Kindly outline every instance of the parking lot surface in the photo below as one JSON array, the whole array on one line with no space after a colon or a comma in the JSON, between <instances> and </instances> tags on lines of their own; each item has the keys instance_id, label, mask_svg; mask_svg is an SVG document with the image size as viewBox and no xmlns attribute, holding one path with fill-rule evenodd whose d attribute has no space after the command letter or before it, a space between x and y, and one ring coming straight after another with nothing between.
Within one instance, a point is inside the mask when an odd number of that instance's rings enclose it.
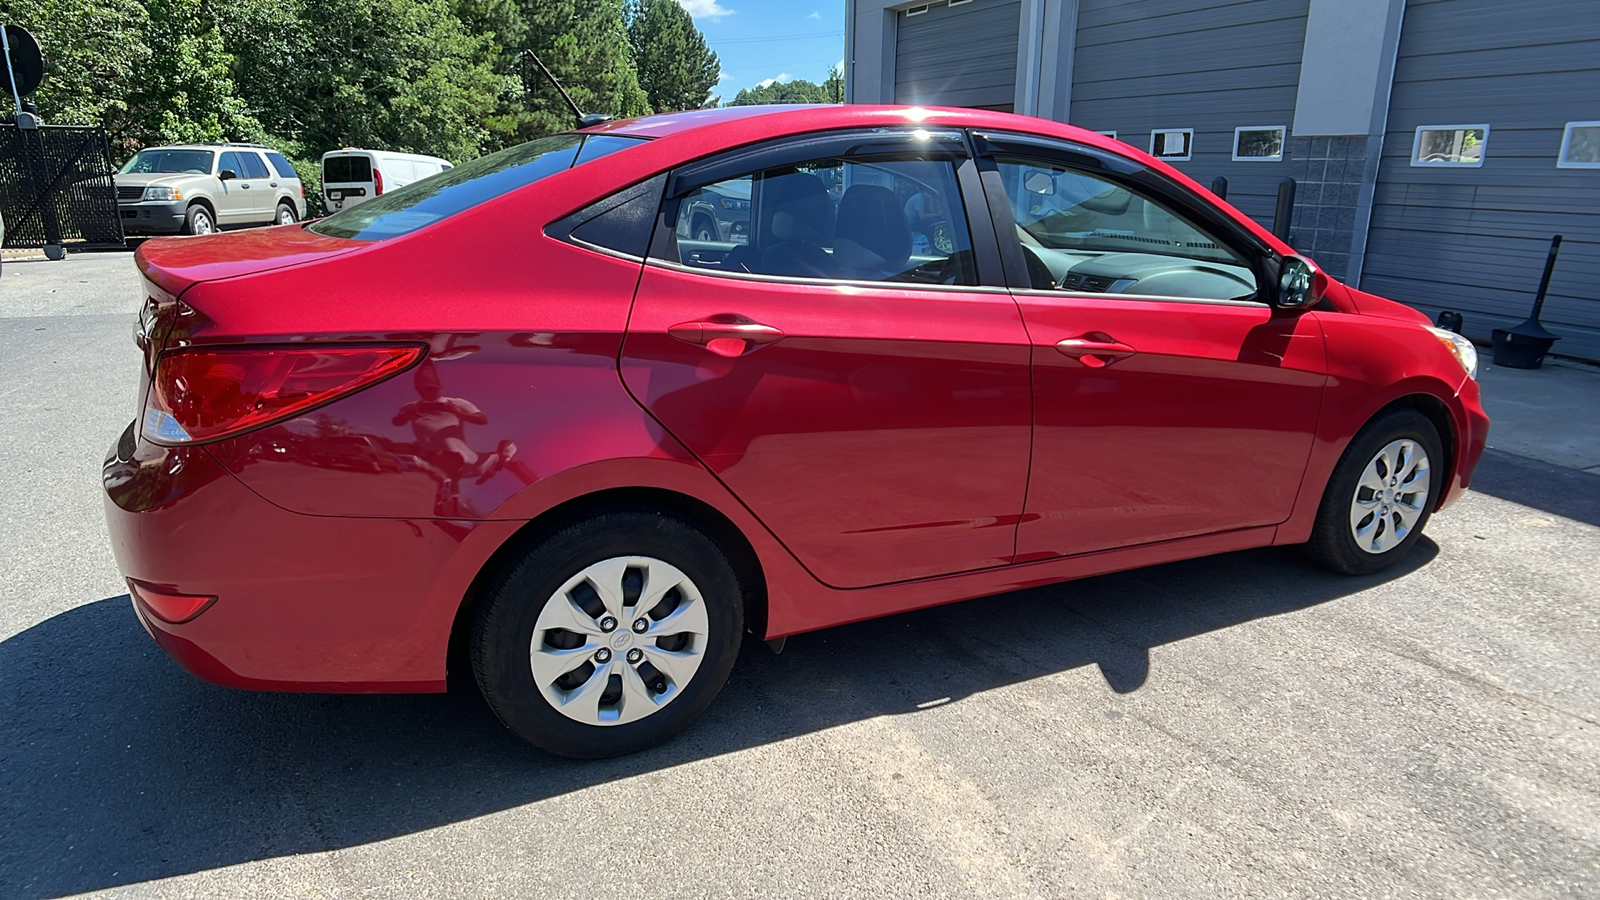
<instances>
[{"instance_id":1,"label":"parking lot surface","mask_svg":"<svg viewBox=\"0 0 1600 900\"><path fill-rule=\"evenodd\" d=\"M235 692L202 684L165 658L134 620L102 527L99 460L134 414L136 275L126 253L7 264L0 288L0 744L0 897L106 892L117 896L962 897L1551 897L1600 895L1600 476L1491 449L1473 492L1434 520L1425 539L1399 569L1366 579L1329 576L1288 548L1244 552L995 597L792 638L781 656L749 641L725 693L690 731L665 746L623 759L578 764L545 756L510 737L471 690L428 696L324 696Z\"/></svg>"}]
</instances>

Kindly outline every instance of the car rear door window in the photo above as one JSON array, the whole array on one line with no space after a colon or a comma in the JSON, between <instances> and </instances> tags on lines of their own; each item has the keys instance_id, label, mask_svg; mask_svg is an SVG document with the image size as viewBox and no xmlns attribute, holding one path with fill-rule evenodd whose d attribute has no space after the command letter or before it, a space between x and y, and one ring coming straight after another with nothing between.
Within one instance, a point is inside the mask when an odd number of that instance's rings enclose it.
<instances>
[{"instance_id":1,"label":"car rear door window","mask_svg":"<svg viewBox=\"0 0 1600 900\"><path fill-rule=\"evenodd\" d=\"M245 169L241 176L251 179L263 179L269 177L268 169L260 154L250 151L244 151L237 154Z\"/></svg>"},{"instance_id":2,"label":"car rear door window","mask_svg":"<svg viewBox=\"0 0 1600 900\"><path fill-rule=\"evenodd\" d=\"M861 156L825 157L743 173L686 191L669 211L672 242L667 261L714 272L812 279L957 285L977 284L972 241L957 179L957 158L909 150Z\"/></svg>"},{"instance_id":3,"label":"car rear door window","mask_svg":"<svg viewBox=\"0 0 1600 900\"><path fill-rule=\"evenodd\" d=\"M1111 180L1049 160L1000 156L995 159L1015 224L1015 239L1021 243L1031 288L1113 295L1156 296L1213 300L1253 300L1257 295L1257 280L1248 259L1163 205Z\"/></svg>"}]
</instances>

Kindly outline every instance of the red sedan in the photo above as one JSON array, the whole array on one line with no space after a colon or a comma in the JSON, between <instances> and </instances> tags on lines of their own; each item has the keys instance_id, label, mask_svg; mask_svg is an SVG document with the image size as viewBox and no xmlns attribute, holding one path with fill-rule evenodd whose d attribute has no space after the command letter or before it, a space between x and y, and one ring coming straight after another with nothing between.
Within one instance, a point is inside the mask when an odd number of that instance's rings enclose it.
<instances>
[{"instance_id":1,"label":"red sedan","mask_svg":"<svg viewBox=\"0 0 1600 900\"><path fill-rule=\"evenodd\" d=\"M151 241L138 252L147 294L136 335L145 359L138 413L103 465L109 531L139 619L161 646L196 676L236 688L349 692L442 691L449 660L466 659L490 705L513 732L552 752L589 758L638 750L683 729L721 689L746 631L765 640L935 604L1242 548L1298 543L1338 572L1373 573L1407 554L1433 512L1462 493L1486 442L1472 345L1406 307L1343 285L1176 171L1126 145L1062 124L986 111L848 106L719 109L608 123L495 153L320 221L233 234ZM694 229L687 216L711 214L748 223L744 229Z\"/></svg>"}]
</instances>

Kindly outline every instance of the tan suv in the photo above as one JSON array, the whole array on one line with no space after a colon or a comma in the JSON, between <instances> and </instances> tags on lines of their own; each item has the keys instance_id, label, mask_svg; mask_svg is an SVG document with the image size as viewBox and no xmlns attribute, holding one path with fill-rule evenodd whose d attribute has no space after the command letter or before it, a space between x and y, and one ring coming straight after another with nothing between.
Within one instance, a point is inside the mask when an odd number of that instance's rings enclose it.
<instances>
[{"instance_id":1,"label":"tan suv","mask_svg":"<svg viewBox=\"0 0 1600 900\"><path fill-rule=\"evenodd\" d=\"M266 224L288 224L300 220L306 212L303 185L285 157L261 144L177 144L145 149L129 160L116 175L117 197L125 235L168 234L205 234L224 229Z\"/></svg>"}]
</instances>

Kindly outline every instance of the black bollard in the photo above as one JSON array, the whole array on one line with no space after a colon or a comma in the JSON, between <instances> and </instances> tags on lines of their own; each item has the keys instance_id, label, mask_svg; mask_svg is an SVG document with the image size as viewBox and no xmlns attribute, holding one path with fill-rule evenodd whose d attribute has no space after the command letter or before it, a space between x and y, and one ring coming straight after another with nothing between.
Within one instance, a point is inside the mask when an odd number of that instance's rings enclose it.
<instances>
[{"instance_id":1,"label":"black bollard","mask_svg":"<svg viewBox=\"0 0 1600 900\"><path fill-rule=\"evenodd\" d=\"M1563 236L1555 235L1552 239L1546 262L1530 315L1526 320L1508 329L1494 329L1492 333L1493 360L1496 365L1514 368L1533 369L1541 367L1543 358L1560 336L1547 330L1539 320Z\"/></svg>"},{"instance_id":2,"label":"black bollard","mask_svg":"<svg viewBox=\"0 0 1600 900\"><path fill-rule=\"evenodd\" d=\"M1273 234L1282 240L1288 243L1292 222L1292 215L1295 202L1297 182L1291 177L1285 177L1280 182L1278 191L1273 230Z\"/></svg>"},{"instance_id":3,"label":"black bollard","mask_svg":"<svg viewBox=\"0 0 1600 900\"><path fill-rule=\"evenodd\" d=\"M1212 181L1210 187L1211 191L1218 197L1226 200L1228 188L1228 181L1226 177L1218 175Z\"/></svg>"}]
</instances>

